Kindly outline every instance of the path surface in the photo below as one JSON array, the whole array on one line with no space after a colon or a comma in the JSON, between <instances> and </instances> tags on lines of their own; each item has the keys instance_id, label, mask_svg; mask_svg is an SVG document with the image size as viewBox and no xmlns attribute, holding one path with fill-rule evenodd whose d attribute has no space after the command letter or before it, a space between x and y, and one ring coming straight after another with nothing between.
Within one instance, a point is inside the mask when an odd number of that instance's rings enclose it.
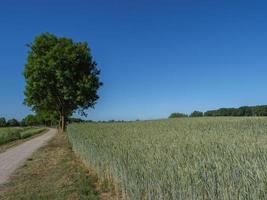
<instances>
[{"instance_id":1,"label":"path surface","mask_svg":"<svg viewBox=\"0 0 267 200\"><path fill-rule=\"evenodd\" d=\"M26 161L26 159L30 157L34 151L35 151L42 146L46 144L46 142L52 138L56 134L57 130L55 129L48 129L50 130L46 133L38 137L34 138L19 145L15 147L11 148L0 154L0 185L6 182L12 173Z\"/></svg>"}]
</instances>

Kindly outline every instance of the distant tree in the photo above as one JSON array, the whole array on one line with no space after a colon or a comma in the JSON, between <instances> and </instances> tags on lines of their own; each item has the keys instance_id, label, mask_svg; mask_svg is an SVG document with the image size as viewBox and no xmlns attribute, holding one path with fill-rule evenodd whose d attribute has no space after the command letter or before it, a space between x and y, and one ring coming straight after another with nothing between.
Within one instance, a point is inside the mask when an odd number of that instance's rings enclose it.
<instances>
[{"instance_id":1,"label":"distant tree","mask_svg":"<svg viewBox=\"0 0 267 200\"><path fill-rule=\"evenodd\" d=\"M28 115L22 119L20 123L22 127L23 126L29 126L36 125L35 118L35 116L33 115Z\"/></svg>"},{"instance_id":2,"label":"distant tree","mask_svg":"<svg viewBox=\"0 0 267 200\"><path fill-rule=\"evenodd\" d=\"M14 127L19 126L20 126L20 123L17 121L19 120L17 120L13 118L14 119L9 119L7 122L8 126Z\"/></svg>"},{"instance_id":3,"label":"distant tree","mask_svg":"<svg viewBox=\"0 0 267 200\"><path fill-rule=\"evenodd\" d=\"M3 127L7 126L6 119L3 117L1 117L0 120L0 127Z\"/></svg>"},{"instance_id":4,"label":"distant tree","mask_svg":"<svg viewBox=\"0 0 267 200\"><path fill-rule=\"evenodd\" d=\"M36 37L32 44L28 45L29 49L27 61L24 72L26 82L24 103L29 106L35 111L42 111L51 113L55 111L57 114L60 132L65 129L66 118L70 117L75 110L83 116L87 116L85 110L94 106L99 97L97 94L98 89L102 84L99 79L100 72L97 68L97 64L93 59L89 48L87 42L75 42L71 39L63 37L58 37L49 33L45 33Z\"/></svg>"},{"instance_id":5,"label":"distant tree","mask_svg":"<svg viewBox=\"0 0 267 200\"><path fill-rule=\"evenodd\" d=\"M36 113L36 117L39 123L39 124L47 126L51 126L56 125L57 121L57 120L59 117L57 112L55 111L51 112L53 111L37 111Z\"/></svg>"},{"instance_id":6,"label":"distant tree","mask_svg":"<svg viewBox=\"0 0 267 200\"><path fill-rule=\"evenodd\" d=\"M76 118L72 117L68 119L69 123L81 123L86 121L80 118Z\"/></svg>"},{"instance_id":7,"label":"distant tree","mask_svg":"<svg viewBox=\"0 0 267 200\"><path fill-rule=\"evenodd\" d=\"M51 113L42 111L43 112L38 112L35 114L30 114L23 118L21 122L20 121L21 126L30 126L45 125L49 125L51 126L57 123L57 121L56 112Z\"/></svg>"},{"instance_id":8,"label":"distant tree","mask_svg":"<svg viewBox=\"0 0 267 200\"><path fill-rule=\"evenodd\" d=\"M204 116L267 116L267 107L266 105L262 105L260 106L244 106L237 108L222 108L215 110L210 110L204 113Z\"/></svg>"},{"instance_id":9,"label":"distant tree","mask_svg":"<svg viewBox=\"0 0 267 200\"><path fill-rule=\"evenodd\" d=\"M252 113L252 108L247 106L242 106L244 107L240 107L239 109L241 112L243 117L244 116L252 116L253 112Z\"/></svg>"},{"instance_id":10,"label":"distant tree","mask_svg":"<svg viewBox=\"0 0 267 200\"><path fill-rule=\"evenodd\" d=\"M187 117L189 116L183 113L181 113L175 112L177 113L173 113L168 117L171 118L180 118Z\"/></svg>"},{"instance_id":11,"label":"distant tree","mask_svg":"<svg viewBox=\"0 0 267 200\"><path fill-rule=\"evenodd\" d=\"M190 116L191 117L203 117L203 112L199 111L195 111L191 113Z\"/></svg>"},{"instance_id":12,"label":"distant tree","mask_svg":"<svg viewBox=\"0 0 267 200\"><path fill-rule=\"evenodd\" d=\"M24 118L22 119L21 124L23 126L31 126L38 125L39 123L36 116L31 114L29 115L28 115Z\"/></svg>"},{"instance_id":13,"label":"distant tree","mask_svg":"<svg viewBox=\"0 0 267 200\"><path fill-rule=\"evenodd\" d=\"M205 116L209 117L214 116L214 110L210 110L205 112L204 111L204 116Z\"/></svg>"},{"instance_id":14,"label":"distant tree","mask_svg":"<svg viewBox=\"0 0 267 200\"><path fill-rule=\"evenodd\" d=\"M254 112L256 116L267 116L267 106L258 106L254 108Z\"/></svg>"}]
</instances>

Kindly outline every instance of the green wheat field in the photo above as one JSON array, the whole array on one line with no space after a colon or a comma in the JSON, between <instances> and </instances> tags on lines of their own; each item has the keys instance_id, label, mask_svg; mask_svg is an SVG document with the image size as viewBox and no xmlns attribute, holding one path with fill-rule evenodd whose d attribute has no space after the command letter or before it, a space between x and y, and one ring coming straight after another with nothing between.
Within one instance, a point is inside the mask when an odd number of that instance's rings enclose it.
<instances>
[{"instance_id":1,"label":"green wheat field","mask_svg":"<svg viewBox=\"0 0 267 200\"><path fill-rule=\"evenodd\" d=\"M114 123L94 123L72 124L68 126L67 133L74 150L82 158L86 164L96 170L99 176L105 179L112 179L116 186L116 191L121 195L122 199L139 200L170 200L227 199L231 200L246 199L267 199L267 118L247 117L248 118L220 117L216 118L188 118L161 120Z\"/></svg>"}]
</instances>

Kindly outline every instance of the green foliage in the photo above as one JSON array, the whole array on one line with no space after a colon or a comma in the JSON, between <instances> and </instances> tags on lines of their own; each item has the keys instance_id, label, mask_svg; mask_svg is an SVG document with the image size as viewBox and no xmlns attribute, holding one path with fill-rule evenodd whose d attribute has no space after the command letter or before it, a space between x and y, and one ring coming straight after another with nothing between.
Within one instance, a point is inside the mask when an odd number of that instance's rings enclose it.
<instances>
[{"instance_id":1,"label":"green foliage","mask_svg":"<svg viewBox=\"0 0 267 200\"><path fill-rule=\"evenodd\" d=\"M19 122L17 119L9 119L6 123L6 121L4 117L0 117L0 127L6 127L10 126L11 127L20 126L24 127L29 126L38 126L43 125L48 126L52 126L57 124L57 120L56 113L54 112L39 112L35 115L31 114L28 115Z\"/></svg>"},{"instance_id":2,"label":"green foliage","mask_svg":"<svg viewBox=\"0 0 267 200\"><path fill-rule=\"evenodd\" d=\"M21 125L24 126L34 126L39 124L39 122L36 116L34 115L30 115L32 114L28 115L21 121Z\"/></svg>"},{"instance_id":3,"label":"green foliage","mask_svg":"<svg viewBox=\"0 0 267 200\"><path fill-rule=\"evenodd\" d=\"M168 117L171 118L180 118L187 117L189 116L183 113L181 113L175 112L177 113L173 113Z\"/></svg>"},{"instance_id":4,"label":"green foliage","mask_svg":"<svg viewBox=\"0 0 267 200\"><path fill-rule=\"evenodd\" d=\"M203 117L203 112L199 111L195 111L191 113L190 116L191 117Z\"/></svg>"},{"instance_id":5,"label":"green foliage","mask_svg":"<svg viewBox=\"0 0 267 200\"><path fill-rule=\"evenodd\" d=\"M74 118L72 117L68 119L68 122L71 123L80 123L85 122L85 120L78 118Z\"/></svg>"},{"instance_id":6,"label":"green foliage","mask_svg":"<svg viewBox=\"0 0 267 200\"><path fill-rule=\"evenodd\" d=\"M52 126L57 124L57 120L59 117L57 113L58 112L52 111L54 112L49 111L51 112L45 111L39 111L36 113L36 117L39 123L40 124L44 125L48 125Z\"/></svg>"},{"instance_id":7,"label":"green foliage","mask_svg":"<svg viewBox=\"0 0 267 200\"><path fill-rule=\"evenodd\" d=\"M20 126L20 123L17 121L19 120L17 120L13 118L14 119L10 119L7 121L7 125L11 127L15 127Z\"/></svg>"},{"instance_id":8,"label":"green foliage","mask_svg":"<svg viewBox=\"0 0 267 200\"><path fill-rule=\"evenodd\" d=\"M49 33L45 33L36 37L32 44L28 45L29 49L27 63L25 66L24 75L26 80L25 95L25 104L29 106L34 110L38 112L57 112L57 116L61 121L61 126L65 126L65 118L71 115L74 111L78 110L81 115L86 115L85 110L94 106L98 98L97 91L102 84L99 80L99 76L100 72L97 68L97 64L93 59L89 48L87 42L75 42L71 39L63 37L58 37Z\"/></svg>"},{"instance_id":9,"label":"green foliage","mask_svg":"<svg viewBox=\"0 0 267 200\"><path fill-rule=\"evenodd\" d=\"M7 126L6 119L4 117L0 117L0 127L6 127Z\"/></svg>"},{"instance_id":10,"label":"green foliage","mask_svg":"<svg viewBox=\"0 0 267 200\"><path fill-rule=\"evenodd\" d=\"M211 110L204 113L205 116L267 116L267 106L265 105L261 105L263 106L245 106L237 108L221 108L217 110Z\"/></svg>"},{"instance_id":11,"label":"green foliage","mask_svg":"<svg viewBox=\"0 0 267 200\"><path fill-rule=\"evenodd\" d=\"M103 179L113 177L120 187L122 195L126 199L140 200L145 199L174 199L178 200L193 199L267 199L266 183L267 172L266 168L267 164L267 136L266 132L267 122L266 118L232 118L189 118L119 123L104 123L72 124L67 127L67 134L75 152L90 166L94 168Z\"/></svg>"},{"instance_id":12,"label":"green foliage","mask_svg":"<svg viewBox=\"0 0 267 200\"><path fill-rule=\"evenodd\" d=\"M41 111L43 112L37 112L37 114L33 115L32 114L28 115L21 121L21 125L24 126L37 126L39 125L52 126L57 124L57 120L56 113L54 112L47 112Z\"/></svg>"}]
</instances>

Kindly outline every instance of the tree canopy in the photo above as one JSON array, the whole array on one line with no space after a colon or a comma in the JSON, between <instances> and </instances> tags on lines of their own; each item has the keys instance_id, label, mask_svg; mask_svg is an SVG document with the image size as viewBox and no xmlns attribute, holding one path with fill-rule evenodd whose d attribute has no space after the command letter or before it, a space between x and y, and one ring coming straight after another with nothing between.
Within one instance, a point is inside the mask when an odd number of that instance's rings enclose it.
<instances>
[{"instance_id":1,"label":"tree canopy","mask_svg":"<svg viewBox=\"0 0 267 200\"><path fill-rule=\"evenodd\" d=\"M18 120L13 118L14 119L10 119L7 121L7 125L13 127L20 126L20 124Z\"/></svg>"},{"instance_id":2,"label":"tree canopy","mask_svg":"<svg viewBox=\"0 0 267 200\"><path fill-rule=\"evenodd\" d=\"M199 111L195 111L191 113L190 116L191 117L203 117L203 112Z\"/></svg>"},{"instance_id":3,"label":"tree canopy","mask_svg":"<svg viewBox=\"0 0 267 200\"><path fill-rule=\"evenodd\" d=\"M45 33L36 37L32 43L28 45L29 49L26 66L25 64L24 76L26 81L25 92L25 104L31 107L34 111L39 112L52 113L56 112L58 119L60 128L64 129L67 117L71 116L76 111L82 115L86 115L86 109L94 106L99 97L97 91L102 84L99 77L100 72L97 68L97 64L92 57L90 49L86 42L74 42L71 38L59 37L49 33Z\"/></svg>"},{"instance_id":4,"label":"tree canopy","mask_svg":"<svg viewBox=\"0 0 267 200\"><path fill-rule=\"evenodd\" d=\"M173 113L168 117L171 118L177 118L188 117L188 115L183 113L175 112L177 113Z\"/></svg>"}]
</instances>

